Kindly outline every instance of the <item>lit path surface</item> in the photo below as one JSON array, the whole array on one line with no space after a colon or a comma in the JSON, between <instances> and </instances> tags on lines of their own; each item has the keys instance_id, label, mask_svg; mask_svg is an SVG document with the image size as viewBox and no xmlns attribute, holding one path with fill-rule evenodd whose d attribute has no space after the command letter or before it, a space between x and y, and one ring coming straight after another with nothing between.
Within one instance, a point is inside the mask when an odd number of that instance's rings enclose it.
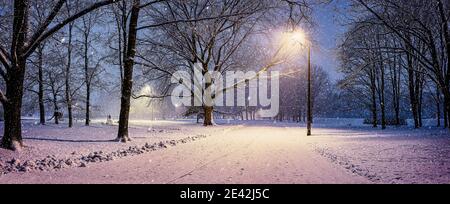
<instances>
[{"instance_id":1,"label":"lit path surface","mask_svg":"<svg viewBox=\"0 0 450 204\"><path fill-rule=\"evenodd\" d=\"M350 173L314 152L306 143L305 130L300 128L266 127L247 126L238 128L228 129L219 135L212 136L208 138L166 149L140 155L97 164L90 164L85 168L74 168L51 172L35 172L23 174L13 173L0 177L0 183L151 183L181 183L220 184L224 183L265 184L280 183L284 184L299 183L368 183L368 180Z\"/></svg>"}]
</instances>

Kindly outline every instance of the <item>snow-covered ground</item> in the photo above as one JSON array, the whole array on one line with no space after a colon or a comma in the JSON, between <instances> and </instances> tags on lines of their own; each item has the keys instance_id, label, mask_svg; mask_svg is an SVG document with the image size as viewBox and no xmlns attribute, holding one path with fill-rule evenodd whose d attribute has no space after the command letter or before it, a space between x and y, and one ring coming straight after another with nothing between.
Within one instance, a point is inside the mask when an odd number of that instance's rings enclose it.
<instances>
[{"instance_id":1,"label":"snow-covered ground","mask_svg":"<svg viewBox=\"0 0 450 204\"><path fill-rule=\"evenodd\" d=\"M55 165L57 169L83 165L83 167L85 162L90 162L98 154L102 157L98 158L103 161L113 160L117 157L121 157L139 154L172 144L183 143L208 136L223 128L218 127L214 127L206 129L190 121L154 121L134 120L129 122L131 126L129 131L132 136L133 140L126 144L114 141L117 135L117 126L104 125L105 120L93 120L91 127L86 127L82 123L76 124L74 128L67 128L67 124L54 125L50 123L44 126L37 125L34 120L30 119L23 122L23 135L25 148L20 152L13 152L0 148L0 173L9 173L9 171L28 171L44 167L44 170L54 169ZM22 168L27 161L31 162L31 169ZM0 131L3 132L3 124L0 124ZM46 163L43 165L37 165L37 163ZM9 168L13 166L14 169Z\"/></svg>"},{"instance_id":2,"label":"snow-covered ground","mask_svg":"<svg viewBox=\"0 0 450 204\"><path fill-rule=\"evenodd\" d=\"M35 126L32 122L24 122L24 136L27 147L20 153L0 149L0 169L7 174L0 176L0 183L450 183L450 132L441 128L427 128L416 130L406 127L383 130L373 129L362 124L362 120L340 119L318 119L313 130L313 137L306 137L304 126L294 123L283 123L268 121L243 122L239 121L218 121L219 126L206 128L196 124L191 120L169 121L132 121L130 132L133 139L132 143L123 144L111 141L116 137L117 127L101 125L102 120L94 121L92 128L79 125L70 130L62 125ZM37 168L23 168L28 161ZM38 169L44 164L51 167Z\"/></svg>"},{"instance_id":3,"label":"snow-covered ground","mask_svg":"<svg viewBox=\"0 0 450 204\"><path fill-rule=\"evenodd\" d=\"M431 128L418 130L399 128L400 129L393 128L386 130L374 130L370 128L362 128L358 129L324 129L316 130L314 137L308 138L308 145L312 146L315 151L352 172L358 175L364 176L373 182L380 183L450 183L450 132L446 130Z\"/></svg>"}]
</instances>

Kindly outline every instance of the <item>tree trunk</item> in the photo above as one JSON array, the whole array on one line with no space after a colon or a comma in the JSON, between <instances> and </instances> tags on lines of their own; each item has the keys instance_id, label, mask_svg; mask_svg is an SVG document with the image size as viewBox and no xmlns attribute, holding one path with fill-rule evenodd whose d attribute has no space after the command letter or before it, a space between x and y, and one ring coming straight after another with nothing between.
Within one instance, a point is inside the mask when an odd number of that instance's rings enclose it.
<instances>
[{"instance_id":1,"label":"tree trunk","mask_svg":"<svg viewBox=\"0 0 450 204\"><path fill-rule=\"evenodd\" d=\"M381 121L382 129L386 129L386 114L385 97L385 83L384 72L384 68L381 68L381 77L380 98L381 116Z\"/></svg>"},{"instance_id":2,"label":"tree trunk","mask_svg":"<svg viewBox=\"0 0 450 204\"><path fill-rule=\"evenodd\" d=\"M450 128L450 97L448 97L447 102L447 111L446 109L447 115L447 128Z\"/></svg>"},{"instance_id":3,"label":"tree trunk","mask_svg":"<svg viewBox=\"0 0 450 204\"><path fill-rule=\"evenodd\" d=\"M66 103L67 107L68 115L68 127L71 128L73 127L73 122L72 103L72 96L70 84L71 70L71 65L72 43L72 34L73 24L69 24L68 43L68 58L66 67L65 86Z\"/></svg>"},{"instance_id":4,"label":"tree trunk","mask_svg":"<svg viewBox=\"0 0 450 204\"><path fill-rule=\"evenodd\" d=\"M89 62L88 49L89 49L88 45L89 41L88 40L89 35L90 34L86 33L84 35L84 67L85 75L86 93L85 112L85 125L88 126L90 125L90 83L89 66Z\"/></svg>"},{"instance_id":5,"label":"tree trunk","mask_svg":"<svg viewBox=\"0 0 450 204\"><path fill-rule=\"evenodd\" d=\"M398 64L398 60L396 56L394 59L393 65L392 63L390 67L391 73L392 93L393 106L395 114L395 125L398 126L400 125L400 105L401 85L401 70Z\"/></svg>"},{"instance_id":6,"label":"tree trunk","mask_svg":"<svg viewBox=\"0 0 450 204\"><path fill-rule=\"evenodd\" d=\"M205 106L203 107L204 109L204 114L205 112L204 121L204 126L210 126L214 125L213 118L213 107L209 106ZM247 115L247 119L248 121L248 117Z\"/></svg>"},{"instance_id":7,"label":"tree trunk","mask_svg":"<svg viewBox=\"0 0 450 204\"><path fill-rule=\"evenodd\" d=\"M90 89L90 85L87 85L86 96L86 106L85 119L86 117L85 121L85 125L88 126L90 125L90 98L91 94Z\"/></svg>"},{"instance_id":8,"label":"tree trunk","mask_svg":"<svg viewBox=\"0 0 450 204\"><path fill-rule=\"evenodd\" d=\"M118 140L122 142L130 141L128 130L128 125L130 108L131 96L133 84L133 75L134 59L136 52L137 28L138 21L139 17L140 7L140 0L134 0L130 18L130 23L129 27L127 55L125 60L124 69L124 80L122 83L122 88L121 107L119 121Z\"/></svg>"},{"instance_id":9,"label":"tree trunk","mask_svg":"<svg viewBox=\"0 0 450 204\"><path fill-rule=\"evenodd\" d=\"M395 83L394 81L395 86L393 86L393 103L395 115L395 125L398 126L399 126L401 122L400 121L400 90L399 85L400 87L400 81L397 81L397 77L395 77Z\"/></svg>"},{"instance_id":10,"label":"tree trunk","mask_svg":"<svg viewBox=\"0 0 450 204\"><path fill-rule=\"evenodd\" d=\"M400 126L400 108L399 104L398 107L396 104L395 109L395 124L396 126ZM398 99L395 100L399 101ZM397 105L397 102L396 103Z\"/></svg>"},{"instance_id":11,"label":"tree trunk","mask_svg":"<svg viewBox=\"0 0 450 204\"><path fill-rule=\"evenodd\" d=\"M6 101L2 101L4 109L4 133L1 144L2 147L13 150L20 150L23 146L21 124L21 112L23 96L23 87L26 64L26 58L23 56L25 44L27 37L29 25L28 14L29 16L29 2L26 0L14 0L14 9L12 43L13 41L11 52L12 59L11 68L8 72L8 77L6 81Z\"/></svg>"},{"instance_id":12,"label":"tree trunk","mask_svg":"<svg viewBox=\"0 0 450 204\"><path fill-rule=\"evenodd\" d=\"M408 85L410 102L412 115L413 115L414 122L414 126L416 129L419 128L418 114L417 109L417 97L415 87L415 79L414 81L415 76L413 66L412 58L411 54L407 53L408 69Z\"/></svg>"},{"instance_id":13,"label":"tree trunk","mask_svg":"<svg viewBox=\"0 0 450 204\"><path fill-rule=\"evenodd\" d=\"M54 92L53 96L54 98L53 97L54 109L54 118L55 124L57 124L58 126L59 122L59 108L57 102L57 96Z\"/></svg>"},{"instance_id":14,"label":"tree trunk","mask_svg":"<svg viewBox=\"0 0 450 204\"><path fill-rule=\"evenodd\" d=\"M247 107L246 105L245 114L245 118L248 122L249 118L248 105Z\"/></svg>"},{"instance_id":15,"label":"tree trunk","mask_svg":"<svg viewBox=\"0 0 450 204\"><path fill-rule=\"evenodd\" d=\"M450 128L450 90L449 92L448 87L445 87L443 88L448 90L445 93L445 89L444 91L444 106L446 118L445 126L446 128Z\"/></svg>"},{"instance_id":16,"label":"tree trunk","mask_svg":"<svg viewBox=\"0 0 450 204\"><path fill-rule=\"evenodd\" d=\"M438 8L441 20L443 24L442 28L443 30L443 34L445 42L445 48L447 55L447 73L446 73L444 78L445 82L444 81L445 86L443 87L444 91L443 90L444 96L444 113L445 111L447 116L446 119L445 127L446 127L450 128L450 75L450 34L449 30L450 30L448 22L449 16L446 15L446 9L448 10L448 6L447 4L447 8L444 8L444 4L443 4L442 0L438 0Z\"/></svg>"},{"instance_id":17,"label":"tree trunk","mask_svg":"<svg viewBox=\"0 0 450 204\"><path fill-rule=\"evenodd\" d=\"M441 127L441 94L439 88L436 88L436 113L437 123L437 127Z\"/></svg>"},{"instance_id":18,"label":"tree trunk","mask_svg":"<svg viewBox=\"0 0 450 204\"><path fill-rule=\"evenodd\" d=\"M386 129L386 115L385 96L385 67L383 54L381 50L378 50L379 66L379 79L377 76L377 79L379 87L379 99L381 111L381 123L382 129ZM377 39L376 37L378 47L381 47L380 42L379 35L377 35Z\"/></svg>"},{"instance_id":19,"label":"tree trunk","mask_svg":"<svg viewBox=\"0 0 450 204\"><path fill-rule=\"evenodd\" d=\"M67 102L68 114L68 127L71 128L73 127L73 113L72 104L72 100L70 99L71 100Z\"/></svg>"},{"instance_id":20,"label":"tree trunk","mask_svg":"<svg viewBox=\"0 0 450 204\"><path fill-rule=\"evenodd\" d=\"M301 122L302 122L302 112L301 107L299 111L298 121Z\"/></svg>"},{"instance_id":21,"label":"tree trunk","mask_svg":"<svg viewBox=\"0 0 450 204\"><path fill-rule=\"evenodd\" d=\"M450 121L449 122L450 112L449 114L447 106L448 100L448 98L447 100L444 92L443 112L445 114L443 115L444 119L444 128L446 128L450 127L449 125Z\"/></svg>"},{"instance_id":22,"label":"tree trunk","mask_svg":"<svg viewBox=\"0 0 450 204\"><path fill-rule=\"evenodd\" d=\"M419 88L419 92L418 96L419 96L417 103L418 104L417 107L419 123L419 127L423 127L423 119L422 115L423 109L422 110L423 96L423 79L420 79L419 86L418 84Z\"/></svg>"},{"instance_id":23,"label":"tree trunk","mask_svg":"<svg viewBox=\"0 0 450 204\"><path fill-rule=\"evenodd\" d=\"M2 147L15 151L20 150L23 146L22 136L21 121L21 112L23 91L23 87L25 64L25 60L20 60L18 64L19 67L14 68L13 74L11 74L9 79L6 83L6 87L7 91L6 94L7 102L3 104L4 108L4 135L2 139Z\"/></svg>"},{"instance_id":24,"label":"tree trunk","mask_svg":"<svg viewBox=\"0 0 450 204\"><path fill-rule=\"evenodd\" d=\"M127 27L128 17L127 0L122 0L122 16L121 14L122 20L121 24L122 26L122 34L123 46L122 44L123 49L119 50L122 51L122 56L119 57L120 63L120 71L121 77L120 75L121 81L122 83L124 79L124 67L123 65L125 60L127 56L128 41L127 43L128 36ZM120 44L120 39L119 42Z\"/></svg>"},{"instance_id":25,"label":"tree trunk","mask_svg":"<svg viewBox=\"0 0 450 204\"><path fill-rule=\"evenodd\" d=\"M443 114L444 120L444 128L447 128L448 126L447 127L448 123L448 116L447 111L445 107L445 103L444 105L444 109L443 107L444 116Z\"/></svg>"},{"instance_id":26,"label":"tree trunk","mask_svg":"<svg viewBox=\"0 0 450 204\"><path fill-rule=\"evenodd\" d=\"M43 75L43 51L44 47L43 45L39 47L38 52L38 97L39 108L40 122L41 125L45 125L46 121L45 114L44 92Z\"/></svg>"},{"instance_id":27,"label":"tree trunk","mask_svg":"<svg viewBox=\"0 0 450 204\"><path fill-rule=\"evenodd\" d=\"M376 85L375 81L374 76L371 76L371 106L372 118L373 128L377 128L378 126L377 108L376 93Z\"/></svg>"}]
</instances>

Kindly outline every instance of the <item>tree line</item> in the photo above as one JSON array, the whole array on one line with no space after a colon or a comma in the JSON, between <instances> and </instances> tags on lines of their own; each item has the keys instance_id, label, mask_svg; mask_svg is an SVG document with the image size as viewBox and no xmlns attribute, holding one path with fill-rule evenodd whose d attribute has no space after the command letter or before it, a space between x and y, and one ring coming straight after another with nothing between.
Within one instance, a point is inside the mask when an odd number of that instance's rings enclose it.
<instances>
[{"instance_id":1,"label":"tree line","mask_svg":"<svg viewBox=\"0 0 450 204\"><path fill-rule=\"evenodd\" d=\"M405 117L412 116L415 128L423 127L423 117L424 109L432 106L438 126L450 127L450 39L449 30L450 2L445 0L422 1L418 0L356 0L351 2L351 7L347 12L352 14L347 20L348 30L340 47L341 72L345 78L339 82L340 87L371 112L371 123L375 127L380 125L383 129L388 125L400 125L404 123Z\"/></svg>"},{"instance_id":2,"label":"tree line","mask_svg":"<svg viewBox=\"0 0 450 204\"><path fill-rule=\"evenodd\" d=\"M133 86L137 84L134 79L138 75L149 80L159 74L159 81L167 79L174 69L192 69L194 63L202 63L206 70L213 69L219 71L237 68L236 63L241 49L250 35L262 30L260 22L277 19L281 21L285 17L291 19L303 19L307 17L310 3L306 1L288 0L267 1L221 0L180 1L172 0L101 0L97 1L79 0L2 0L0 4L0 74L2 78L0 93L0 101L4 111L4 132L1 143L4 148L15 150L23 147L21 119L24 106L32 100L33 96L37 97L41 124L45 124L46 104L52 104L55 123L59 122L61 112L67 112L69 120L68 126L73 127L74 112L84 111L85 124L90 125L92 92L96 90L114 87L119 91L121 104L117 140L124 142L129 141L128 126L131 99L135 97ZM210 125L213 107L203 106L206 118L205 125ZM140 70L135 70L135 65L139 65ZM165 83L159 83L163 88ZM146 96L152 98L158 96Z\"/></svg>"}]
</instances>

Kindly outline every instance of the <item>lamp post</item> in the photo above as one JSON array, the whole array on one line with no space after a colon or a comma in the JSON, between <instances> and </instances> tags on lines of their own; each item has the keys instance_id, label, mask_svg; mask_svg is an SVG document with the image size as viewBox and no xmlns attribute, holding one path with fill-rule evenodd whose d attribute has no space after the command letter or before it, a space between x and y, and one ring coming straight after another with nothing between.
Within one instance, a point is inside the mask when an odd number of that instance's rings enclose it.
<instances>
[{"instance_id":1,"label":"lamp post","mask_svg":"<svg viewBox=\"0 0 450 204\"><path fill-rule=\"evenodd\" d=\"M312 116L313 112L312 107L312 85L311 58L311 46L309 42L307 42L307 38L304 32L300 30L294 30L290 32L288 36L289 40L298 43L302 46L307 48L308 56L308 64L307 69L308 74L307 78L308 82L307 93L307 136L311 136L312 134L312 122L313 118Z\"/></svg>"},{"instance_id":2,"label":"lamp post","mask_svg":"<svg viewBox=\"0 0 450 204\"><path fill-rule=\"evenodd\" d=\"M311 133L312 125L312 94L311 74L311 46L308 46L308 81L307 106L307 136L311 136L312 132Z\"/></svg>"}]
</instances>

